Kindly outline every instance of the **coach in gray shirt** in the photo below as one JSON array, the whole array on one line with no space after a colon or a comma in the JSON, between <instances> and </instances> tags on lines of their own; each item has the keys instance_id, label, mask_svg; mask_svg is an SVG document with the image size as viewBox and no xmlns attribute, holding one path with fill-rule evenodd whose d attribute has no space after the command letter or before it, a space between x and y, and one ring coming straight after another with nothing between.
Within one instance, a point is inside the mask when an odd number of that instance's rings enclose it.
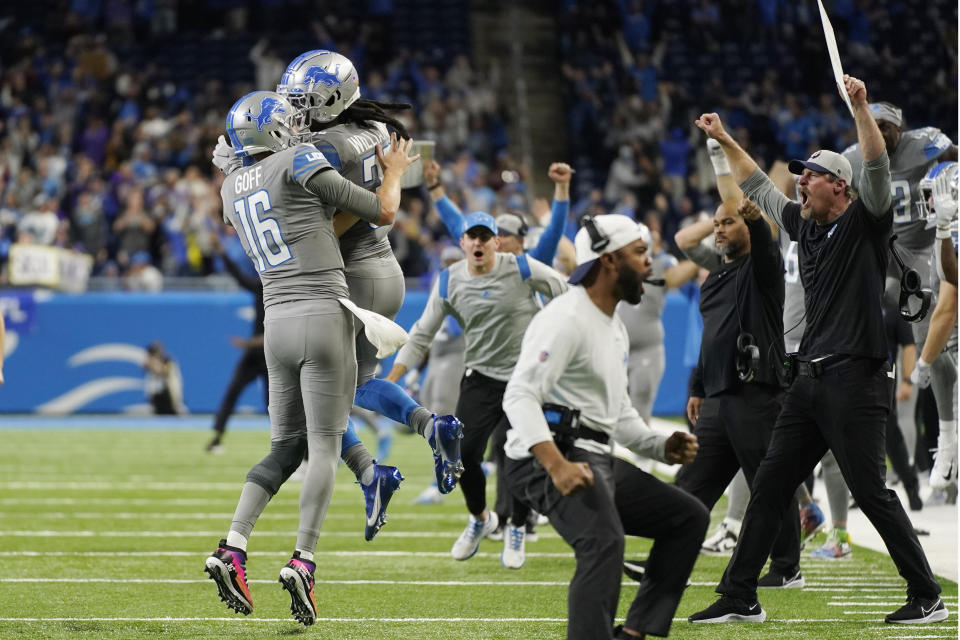
<instances>
[{"instance_id":1,"label":"coach in gray shirt","mask_svg":"<svg viewBox=\"0 0 960 640\"><path fill-rule=\"evenodd\" d=\"M478 212L466 216L460 244L467 258L442 271L430 295L423 314L410 331L409 341L399 352L387 379L395 381L421 361L447 314L453 315L463 329L465 340L465 370L456 411L464 423L462 454L464 470L460 481L470 518L466 528L453 546L451 554L455 559L466 560L476 553L481 538L496 529L498 521L495 511L487 509L485 494L486 483L481 464L488 440L498 424L508 422L501 405L504 389L518 359L524 330L540 307L535 292L551 298L568 289L563 276L546 265L532 258L497 252L500 241L495 220L489 214ZM505 567L517 569L523 565L525 526L529 509L515 500L510 524L504 531L504 551L500 559Z\"/></svg>"}]
</instances>

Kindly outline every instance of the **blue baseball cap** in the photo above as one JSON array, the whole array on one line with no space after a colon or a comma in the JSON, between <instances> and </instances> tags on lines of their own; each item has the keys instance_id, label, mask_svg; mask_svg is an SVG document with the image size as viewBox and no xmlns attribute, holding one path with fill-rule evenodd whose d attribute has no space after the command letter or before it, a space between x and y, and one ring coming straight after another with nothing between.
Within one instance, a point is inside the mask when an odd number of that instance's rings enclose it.
<instances>
[{"instance_id":1,"label":"blue baseball cap","mask_svg":"<svg viewBox=\"0 0 960 640\"><path fill-rule=\"evenodd\" d=\"M484 212L474 212L465 217L462 229L464 233L475 227L484 227L488 229L496 236L498 232L498 228L496 220L490 215Z\"/></svg>"}]
</instances>

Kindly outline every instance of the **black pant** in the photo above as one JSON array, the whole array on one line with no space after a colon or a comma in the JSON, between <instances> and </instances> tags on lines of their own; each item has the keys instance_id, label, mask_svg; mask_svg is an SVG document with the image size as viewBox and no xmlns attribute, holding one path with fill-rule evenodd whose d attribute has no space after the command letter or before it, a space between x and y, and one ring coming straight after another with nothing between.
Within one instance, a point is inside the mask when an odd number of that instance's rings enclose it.
<instances>
[{"instance_id":1,"label":"black pant","mask_svg":"<svg viewBox=\"0 0 960 640\"><path fill-rule=\"evenodd\" d=\"M238 399L244 389L258 377L262 377L264 385L264 395L265 403L269 405L268 394L268 377L263 346L247 348L235 367L232 377L216 414L213 428L216 433L216 438L219 439L225 431L227 421L232 413Z\"/></svg>"},{"instance_id":2,"label":"black pant","mask_svg":"<svg viewBox=\"0 0 960 640\"><path fill-rule=\"evenodd\" d=\"M749 600L755 600L758 576L773 543L770 533L779 525L782 513L800 481L807 475L828 449L832 451L854 499L881 536L900 574L907 582L908 596L935 597L940 591L911 524L896 494L885 487L885 433L891 391L885 362L861 358L848 358L829 368L819 377L798 376L786 393L767 453L757 471L738 545L716 592Z\"/></svg>"},{"instance_id":3,"label":"black pant","mask_svg":"<svg viewBox=\"0 0 960 640\"><path fill-rule=\"evenodd\" d=\"M588 462L594 474L594 485L567 498L561 495L542 466L533 458L518 461L507 458L505 464L508 487L531 507L549 516L552 525L575 552L576 570L569 587L567 638L610 640L619 597L625 534L653 538L654 543L647 561L645 575L628 612L625 626L643 633L666 636L709 524L709 511L693 497L629 464L606 455L573 448L567 456L571 461Z\"/></svg>"},{"instance_id":4,"label":"black pant","mask_svg":"<svg viewBox=\"0 0 960 640\"><path fill-rule=\"evenodd\" d=\"M917 430L917 441L914 459L917 469L925 472L931 470L933 461L932 452L938 450L939 418L935 398L931 388L919 388L915 413L915 419Z\"/></svg>"},{"instance_id":5,"label":"black pant","mask_svg":"<svg viewBox=\"0 0 960 640\"><path fill-rule=\"evenodd\" d=\"M491 440L491 450L488 460L496 465L496 498L494 508L502 523L510 515L513 507L512 495L506 483L504 468L505 456L504 451L507 428L501 422L494 431ZM525 526L526 523L511 522L515 526Z\"/></svg>"},{"instance_id":6,"label":"black pant","mask_svg":"<svg viewBox=\"0 0 960 640\"><path fill-rule=\"evenodd\" d=\"M163 390L156 394L150 396L150 401L155 415L175 415L177 412L173 402L172 396L169 389L165 387Z\"/></svg>"},{"instance_id":7,"label":"black pant","mask_svg":"<svg viewBox=\"0 0 960 640\"><path fill-rule=\"evenodd\" d=\"M683 468L683 473L677 476L676 484L698 498L708 509L712 509L738 470L742 468L748 485L753 485L756 472L769 446L774 424L780 412L782 393L778 388L761 385L747 385L736 391L705 398L701 407L700 416L694 432L698 439L699 450L693 462ZM797 501L794 497L782 512L781 520L769 533L777 531L771 554L771 570L780 575L793 576L799 569L800 537Z\"/></svg>"},{"instance_id":8,"label":"black pant","mask_svg":"<svg viewBox=\"0 0 960 640\"><path fill-rule=\"evenodd\" d=\"M481 465L490 437L499 426L505 432L510 426L502 407L502 401L507 382L494 379L467 368L462 379L456 413L463 423L463 438L461 442L461 453L464 470L459 482L469 512L475 516L480 516L486 507L486 480ZM512 523L525 523L530 508L518 500L512 499Z\"/></svg>"}]
</instances>

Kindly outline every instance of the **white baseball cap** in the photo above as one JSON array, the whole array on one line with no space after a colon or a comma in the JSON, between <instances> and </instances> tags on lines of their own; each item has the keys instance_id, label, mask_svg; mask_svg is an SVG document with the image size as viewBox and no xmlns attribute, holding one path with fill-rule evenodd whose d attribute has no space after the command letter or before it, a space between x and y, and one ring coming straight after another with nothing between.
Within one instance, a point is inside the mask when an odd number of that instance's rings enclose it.
<instances>
[{"instance_id":1,"label":"white baseball cap","mask_svg":"<svg viewBox=\"0 0 960 640\"><path fill-rule=\"evenodd\" d=\"M569 284L577 284L584 278L602 254L615 252L639 239L648 242L649 232L645 225L639 223L627 216L619 214L608 214L591 218L585 216L582 228L578 231L574 241L577 262L577 266L568 279Z\"/></svg>"},{"instance_id":2,"label":"white baseball cap","mask_svg":"<svg viewBox=\"0 0 960 640\"><path fill-rule=\"evenodd\" d=\"M849 160L840 154L827 150L817 150L806 161L795 159L790 161L788 168L791 173L801 175L804 168L820 173L829 173L841 179L845 180L848 184L852 184L852 168Z\"/></svg>"}]
</instances>

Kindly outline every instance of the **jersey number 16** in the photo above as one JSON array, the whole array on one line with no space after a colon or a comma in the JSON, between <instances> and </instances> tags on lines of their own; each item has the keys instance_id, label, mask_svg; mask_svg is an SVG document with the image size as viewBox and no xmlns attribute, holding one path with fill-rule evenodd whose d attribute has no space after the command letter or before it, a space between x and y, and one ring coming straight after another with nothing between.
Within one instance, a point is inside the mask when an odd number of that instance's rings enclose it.
<instances>
[{"instance_id":1,"label":"jersey number 16","mask_svg":"<svg viewBox=\"0 0 960 640\"><path fill-rule=\"evenodd\" d=\"M235 212L241 223L246 240L257 266L258 272L262 272L271 267L275 267L291 259L292 255L282 237L279 225L276 219L265 215L272 210L269 193L262 189L244 198L235 200L233 204Z\"/></svg>"}]
</instances>

